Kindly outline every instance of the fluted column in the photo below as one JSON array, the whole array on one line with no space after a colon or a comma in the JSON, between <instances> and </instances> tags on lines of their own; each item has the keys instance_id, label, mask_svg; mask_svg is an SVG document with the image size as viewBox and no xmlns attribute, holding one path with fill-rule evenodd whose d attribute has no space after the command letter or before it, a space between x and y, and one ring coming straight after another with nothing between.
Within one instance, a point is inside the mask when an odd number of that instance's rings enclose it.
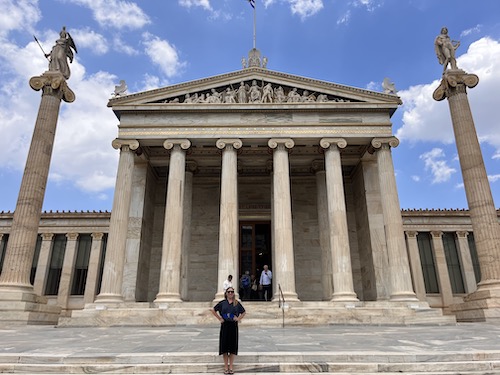
<instances>
[{"instance_id":1,"label":"fluted column","mask_svg":"<svg viewBox=\"0 0 500 375\"><path fill-rule=\"evenodd\" d=\"M315 173L316 179L317 208L318 214L319 239L321 251L321 275L323 294L323 300L330 300L333 293L333 286L332 265L329 236L327 192L326 183L326 173L324 167L324 161L317 160L313 162L312 168Z\"/></svg>"},{"instance_id":2,"label":"fluted column","mask_svg":"<svg viewBox=\"0 0 500 375\"><path fill-rule=\"evenodd\" d=\"M388 255L391 284L391 301L413 301L417 300L416 296L413 290L410 270L405 241L401 212L397 190L393 162L390 148L395 147L399 144L399 140L395 137L387 138L374 138L371 143L376 152L379 175L380 188Z\"/></svg>"},{"instance_id":3,"label":"fluted column","mask_svg":"<svg viewBox=\"0 0 500 375\"><path fill-rule=\"evenodd\" d=\"M50 258L51 257L52 241L55 233L41 233L42 240L38 262L36 269L34 284L34 292L38 295L43 295L47 276L48 274Z\"/></svg>"},{"instance_id":4,"label":"fluted column","mask_svg":"<svg viewBox=\"0 0 500 375\"><path fill-rule=\"evenodd\" d=\"M325 160L328 218L329 240L332 261L333 293L330 299L333 301L358 301L354 291L347 221L344 188L340 153L340 149L347 146L345 139L339 138L323 138L320 142L321 147L325 150Z\"/></svg>"},{"instance_id":5,"label":"fluted column","mask_svg":"<svg viewBox=\"0 0 500 375\"><path fill-rule=\"evenodd\" d=\"M67 308L69 297L71 293L71 285L77 253L78 247L78 241L79 233L66 233L67 240L60 280L57 298L57 303L63 310Z\"/></svg>"},{"instance_id":6,"label":"fluted column","mask_svg":"<svg viewBox=\"0 0 500 375\"><path fill-rule=\"evenodd\" d=\"M489 291L485 294L475 297L479 298L500 297L500 228L482 155L465 87L473 88L478 84L479 78L474 74L469 74L459 69L445 71L440 85L433 94L434 99L439 101L448 98L449 105L453 127L470 214L481 271L482 278L478 285L478 292ZM495 320L500 320L498 312ZM489 308L495 307L494 303Z\"/></svg>"},{"instance_id":7,"label":"fluted column","mask_svg":"<svg viewBox=\"0 0 500 375\"><path fill-rule=\"evenodd\" d=\"M446 258L442 237L443 231L431 231L433 249L434 251L434 258L436 263L436 267L438 275L439 284L443 307L448 307L452 304L453 300L453 296Z\"/></svg>"},{"instance_id":8,"label":"fluted column","mask_svg":"<svg viewBox=\"0 0 500 375\"><path fill-rule=\"evenodd\" d=\"M84 303L92 303L94 300L97 292L96 288L97 288L99 274L100 262L102 250L102 240L105 234L97 232L91 234L92 240L91 250L89 260L88 270L84 294Z\"/></svg>"},{"instance_id":9,"label":"fluted column","mask_svg":"<svg viewBox=\"0 0 500 375\"><path fill-rule=\"evenodd\" d=\"M236 291L238 291L239 274L238 269L239 230L238 219L238 195L237 172L237 150L242 147L242 142L238 139L219 139L216 144L217 148L222 150L221 194L220 201L219 249L218 266L218 279L217 292L215 296L216 301L222 299L224 294L222 287L224 281L230 273L233 275L233 285Z\"/></svg>"},{"instance_id":10,"label":"fluted column","mask_svg":"<svg viewBox=\"0 0 500 375\"><path fill-rule=\"evenodd\" d=\"M71 102L75 100L73 92L69 89L63 76L58 72L46 72L43 76L30 78L30 86L37 91L42 89L42 97L20 188L4 260L2 272L0 276L0 291L13 291L33 293L33 288L30 282L30 276L34 253L36 245L41 214L49 170L61 100Z\"/></svg>"},{"instance_id":11,"label":"fluted column","mask_svg":"<svg viewBox=\"0 0 500 375\"><path fill-rule=\"evenodd\" d=\"M192 161L188 161L186 164L185 183L184 202L183 227L182 240L181 265L181 299L185 301L188 297L189 266L189 251L191 244L191 233L192 211L193 180L193 176L198 167L196 162Z\"/></svg>"},{"instance_id":12,"label":"fluted column","mask_svg":"<svg viewBox=\"0 0 500 375\"><path fill-rule=\"evenodd\" d=\"M420 255L418 247L417 236L418 232L414 231L407 231L406 233L408 248L408 252L414 287L418 300L422 301L426 301L426 294Z\"/></svg>"},{"instance_id":13,"label":"fluted column","mask_svg":"<svg viewBox=\"0 0 500 375\"><path fill-rule=\"evenodd\" d=\"M164 141L164 146L167 150L171 150L170 156L168 180L163 238L161 268L159 291L155 300L156 303L174 302L181 302L180 291L181 265L182 236L183 230L184 198L186 155L186 150L191 146L191 142L186 139L173 139Z\"/></svg>"},{"instance_id":14,"label":"fluted column","mask_svg":"<svg viewBox=\"0 0 500 375\"><path fill-rule=\"evenodd\" d=\"M269 139L268 146L274 150L273 155L273 219L274 257L273 284L280 285L286 301L298 301L295 284L295 274L291 201L290 177L289 166L288 149L293 148L295 142L291 139ZM273 298L278 298L277 291Z\"/></svg>"},{"instance_id":15,"label":"fluted column","mask_svg":"<svg viewBox=\"0 0 500 375\"><path fill-rule=\"evenodd\" d=\"M462 270L464 278L464 282L466 289L466 293L472 293L477 289L477 285L472 258L467 237L468 233L467 231L457 231L456 234L457 234L458 246L461 262Z\"/></svg>"},{"instance_id":16,"label":"fluted column","mask_svg":"<svg viewBox=\"0 0 500 375\"><path fill-rule=\"evenodd\" d=\"M96 303L114 303L123 302L122 287L128 224L132 186L132 180L134 164L134 152L139 146L138 140L129 140L115 139L111 145L116 149L120 149L120 153L113 205L110 222L108 240L100 293L96 299Z\"/></svg>"}]
</instances>

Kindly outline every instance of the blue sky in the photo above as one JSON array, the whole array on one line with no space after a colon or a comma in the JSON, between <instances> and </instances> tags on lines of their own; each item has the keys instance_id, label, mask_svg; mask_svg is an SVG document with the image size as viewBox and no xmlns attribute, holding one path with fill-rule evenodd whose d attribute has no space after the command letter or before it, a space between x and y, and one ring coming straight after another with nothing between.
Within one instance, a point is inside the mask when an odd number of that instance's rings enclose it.
<instances>
[{"instance_id":1,"label":"blue sky","mask_svg":"<svg viewBox=\"0 0 500 375\"><path fill-rule=\"evenodd\" d=\"M111 141L116 137L118 121L106 105L120 79L125 80L131 93L234 71L241 69L241 60L253 46L253 11L247 0L152 0L132 1L110 0L0 0L0 131L3 146L0 150L0 211L14 211L23 170L40 101L40 92L33 91L28 84L29 78L47 71L48 64L33 37L37 37L45 51L49 53L63 24L71 34L78 49L68 84L76 95L76 102L62 104L43 210L111 210L118 157L118 152L111 147ZM393 81L404 103L393 116L393 132L402 142L393 152L401 208L468 208L466 200L447 102L433 102L432 93L437 86L442 72L434 51L433 43L442 26L447 26L451 38L462 42L457 52L459 68L478 75L481 81L468 94L496 207L500 207L500 121L495 113L500 105L500 0L257 0L257 47L268 60L268 69L381 92L381 83L386 76Z\"/></svg>"}]
</instances>

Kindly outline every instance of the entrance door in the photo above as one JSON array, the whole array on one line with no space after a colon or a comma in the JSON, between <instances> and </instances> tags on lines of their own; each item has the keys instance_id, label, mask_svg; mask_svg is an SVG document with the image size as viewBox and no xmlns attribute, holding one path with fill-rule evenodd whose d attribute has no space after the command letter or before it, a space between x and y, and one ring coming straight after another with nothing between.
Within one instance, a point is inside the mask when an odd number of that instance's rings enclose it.
<instances>
[{"instance_id":1,"label":"entrance door","mask_svg":"<svg viewBox=\"0 0 500 375\"><path fill-rule=\"evenodd\" d=\"M268 265L272 271L271 242L271 226L270 222L245 221L246 222L240 222L240 246L239 269L241 274L243 274L247 271L249 271L250 275L255 275L258 281L264 265Z\"/></svg>"}]
</instances>

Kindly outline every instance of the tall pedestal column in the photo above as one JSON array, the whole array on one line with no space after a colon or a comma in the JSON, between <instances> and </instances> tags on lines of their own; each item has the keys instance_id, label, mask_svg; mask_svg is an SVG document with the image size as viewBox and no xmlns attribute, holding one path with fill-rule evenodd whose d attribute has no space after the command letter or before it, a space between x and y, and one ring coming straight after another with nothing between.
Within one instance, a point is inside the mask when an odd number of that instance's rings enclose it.
<instances>
[{"instance_id":1,"label":"tall pedestal column","mask_svg":"<svg viewBox=\"0 0 500 375\"><path fill-rule=\"evenodd\" d=\"M333 288L332 301L358 301L354 289L348 233L347 218L340 152L339 148L344 148L348 145L345 140L341 138L325 138L320 141L321 148L325 149L325 161L328 217L329 239L332 263Z\"/></svg>"},{"instance_id":2,"label":"tall pedestal column","mask_svg":"<svg viewBox=\"0 0 500 375\"><path fill-rule=\"evenodd\" d=\"M16 206L0 279L0 310L7 312L21 309L19 314L0 314L0 320L5 320L26 323L36 322L32 319L31 311L37 311L42 323L49 324L53 323L53 312L48 312L52 317L43 318L44 311L36 305L41 301L37 297L30 282L30 276L37 238L39 225L50 165L61 99L69 103L75 100L74 94L69 88L64 77L60 72L52 71L30 79L30 86L35 90L42 90L42 97L22 180ZM23 307L14 303L10 301L23 302Z\"/></svg>"},{"instance_id":3,"label":"tall pedestal column","mask_svg":"<svg viewBox=\"0 0 500 375\"><path fill-rule=\"evenodd\" d=\"M433 92L433 98L438 101L448 98L448 100L465 189L481 271L482 278L476 291L464 298L465 304L457 307L457 319L471 321L500 321L500 228L475 127L465 87L473 88L480 82L476 75L467 73L459 69L445 70L440 86Z\"/></svg>"},{"instance_id":4,"label":"tall pedestal column","mask_svg":"<svg viewBox=\"0 0 500 375\"><path fill-rule=\"evenodd\" d=\"M97 297L95 302L99 304L104 303L116 303L123 302L122 288L126 246L132 186L132 180L134 164L134 152L139 146L139 142L135 140L128 140L116 139L111 143L115 149L120 149L120 154L117 177L115 188L113 206L111 215L108 239L101 286L101 292Z\"/></svg>"},{"instance_id":5,"label":"tall pedestal column","mask_svg":"<svg viewBox=\"0 0 500 375\"><path fill-rule=\"evenodd\" d=\"M391 301L416 301L417 299L413 290L410 270L406 247L400 206L399 201L391 152L390 147L396 147L399 143L398 139L394 137L388 138L376 138L372 140L372 145L376 152L379 175L380 189L388 254L389 266L389 271L391 283Z\"/></svg>"},{"instance_id":6,"label":"tall pedestal column","mask_svg":"<svg viewBox=\"0 0 500 375\"><path fill-rule=\"evenodd\" d=\"M229 274L233 275L233 286L236 292L239 290L238 285L239 278L238 263L239 230L238 225L238 196L237 173L237 150L242 147L242 142L238 139L219 139L216 144L217 148L222 150L221 194L220 203L219 247L218 268L218 279L217 292L215 296L215 300L223 299L224 293L221 287Z\"/></svg>"},{"instance_id":7,"label":"tall pedestal column","mask_svg":"<svg viewBox=\"0 0 500 375\"><path fill-rule=\"evenodd\" d=\"M171 150L169 168L163 238L161 268L159 291L154 302L159 304L171 302L181 302L180 291L181 265L182 236L183 230L184 198L186 155L186 150L191 146L191 142L186 139L181 139L177 140L166 140L163 145L167 150Z\"/></svg>"},{"instance_id":8,"label":"tall pedestal column","mask_svg":"<svg viewBox=\"0 0 500 375\"><path fill-rule=\"evenodd\" d=\"M293 242L292 219L291 200L290 177L289 168L288 149L293 148L294 144L293 139L269 139L268 146L274 150L273 155L273 235L274 241L273 284L280 285L284 297L286 301L299 301L296 291L295 282L294 251ZM279 298L277 289L274 298Z\"/></svg>"}]
</instances>

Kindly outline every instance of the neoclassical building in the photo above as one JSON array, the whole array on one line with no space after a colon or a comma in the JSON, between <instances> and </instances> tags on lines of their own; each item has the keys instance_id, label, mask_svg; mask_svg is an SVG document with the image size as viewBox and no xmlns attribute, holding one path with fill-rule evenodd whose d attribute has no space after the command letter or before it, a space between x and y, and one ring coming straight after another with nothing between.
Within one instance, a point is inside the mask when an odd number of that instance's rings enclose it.
<instances>
[{"instance_id":1,"label":"neoclassical building","mask_svg":"<svg viewBox=\"0 0 500 375\"><path fill-rule=\"evenodd\" d=\"M223 296L222 285L229 273L237 277L246 272L258 277L265 264L273 271L273 298L295 323L454 323L453 306L474 290L481 277L468 211L400 210L391 150L400 143L393 135L391 117L402 102L396 94L375 92L273 71L258 63L234 72L139 93L113 97L108 105L118 118L118 137L111 143L120 154L112 212L43 213L31 276L35 292L61 308L59 323L84 325L208 323L207 308ZM254 298L244 305L256 316L273 316L277 303L267 304ZM1 265L12 219L11 213L0 213ZM310 319L311 308L316 309L318 318Z\"/></svg>"}]
</instances>

